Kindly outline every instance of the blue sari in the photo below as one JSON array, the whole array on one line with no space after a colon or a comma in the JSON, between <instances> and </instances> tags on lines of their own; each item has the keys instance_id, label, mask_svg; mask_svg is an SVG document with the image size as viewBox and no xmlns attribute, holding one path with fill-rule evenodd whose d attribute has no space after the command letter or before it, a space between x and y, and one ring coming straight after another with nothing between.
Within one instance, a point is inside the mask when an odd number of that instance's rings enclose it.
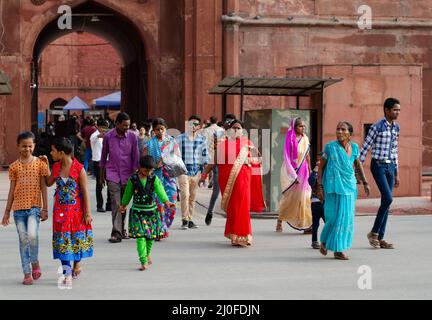
<instances>
[{"instance_id":1,"label":"blue sari","mask_svg":"<svg viewBox=\"0 0 432 320\"><path fill-rule=\"evenodd\" d=\"M179 147L176 139L170 136L166 136L164 140L160 142L157 137L154 137L145 144L144 149L147 149L147 153L154 158L155 163L158 163L160 159L173 154L180 154ZM161 181L168 197L170 201L175 204L177 201L177 187L176 178L170 178L162 165L162 168L155 169L154 173ZM169 234L168 230L172 224L176 213L176 208L172 209L164 206L164 204L157 198L156 200L159 214L160 214L165 233L163 237L167 237Z\"/></svg>"},{"instance_id":2,"label":"blue sari","mask_svg":"<svg viewBox=\"0 0 432 320\"><path fill-rule=\"evenodd\" d=\"M326 222L323 230L321 234L321 242L325 244L327 249L336 252L342 252L352 247L354 229L355 204L357 197L357 188L354 167L354 161L358 158L359 152L358 144L352 143L352 154L350 158L338 141L332 141L325 146L323 158L328 160L322 177L325 198L324 209Z\"/></svg>"}]
</instances>

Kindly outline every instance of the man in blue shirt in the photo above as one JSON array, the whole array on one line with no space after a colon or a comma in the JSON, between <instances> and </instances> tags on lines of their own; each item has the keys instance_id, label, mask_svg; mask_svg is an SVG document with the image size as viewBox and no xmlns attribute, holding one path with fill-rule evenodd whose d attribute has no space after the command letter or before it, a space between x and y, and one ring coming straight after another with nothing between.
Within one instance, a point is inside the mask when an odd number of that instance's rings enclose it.
<instances>
[{"instance_id":1,"label":"man in blue shirt","mask_svg":"<svg viewBox=\"0 0 432 320\"><path fill-rule=\"evenodd\" d=\"M198 226L192 221L195 205L195 199L199 181L201 174L208 163L208 154L207 141L205 137L199 133L201 122L200 116L192 115L187 123L186 133L180 135L176 138L182 155L182 158L188 171L186 175L182 175L178 177L178 180L180 192L180 197L182 216L182 224L181 228L184 230L191 229L196 229Z\"/></svg>"},{"instance_id":2,"label":"man in blue shirt","mask_svg":"<svg viewBox=\"0 0 432 320\"><path fill-rule=\"evenodd\" d=\"M400 131L400 126L394 121L398 118L401 109L399 100L392 98L387 98L384 104L384 111L385 117L373 125L370 129L363 145L360 155L360 162L364 162L368 151L372 148L371 171L381 194L381 204L376 217L374 225L371 231L367 236L369 242L373 247L387 249L394 249L393 244L387 243L384 239L390 206L393 200L393 187L398 188L400 183L398 175L398 143Z\"/></svg>"}]
</instances>

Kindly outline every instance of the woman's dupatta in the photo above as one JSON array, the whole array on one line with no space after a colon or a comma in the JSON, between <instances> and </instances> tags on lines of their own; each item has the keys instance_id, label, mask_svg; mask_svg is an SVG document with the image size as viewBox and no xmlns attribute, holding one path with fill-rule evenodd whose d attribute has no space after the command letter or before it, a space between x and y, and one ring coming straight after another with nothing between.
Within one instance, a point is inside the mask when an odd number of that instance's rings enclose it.
<instances>
[{"instance_id":1,"label":"woman's dupatta","mask_svg":"<svg viewBox=\"0 0 432 320\"><path fill-rule=\"evenodd\" d=\"M284 161L281 170L281 176L280 178L282 195L286 192L296 183L300 180L301 181L307 180L309 172L308 165L306 162L307 155L309 154L309 141L307 136L303 136L299 142L297 139L295 129L295 123L296 119L292 119L290 129L287 133L285 142L284 157ZM299 149L300 151L301 159L299 159Z\"/></svg>"},{"instance_id":2,"label":"woman's dupatta","mask_svg":"<svg viewBox=\"0 0 432 320\"><path fill-rule=\"evenodd\" d=\"M236 180L248 156L250 147L251 146L247 145L242 147L234 163L228 179L228 181L224 192L222 196L221 205L222 209L226 212L227 212L228 205L230 200L235 183Z\"/></svg>"},{"instance_id":3,"label":"woman's dupatta","mask_svg":"<svg viewBox=\"0 0 432 320\"><path fill-rule=\"evenodd\" d=\"M251 150L255 148L249 141L247 138L243 137L241 144L243 144L231 170L226 187L223 193L221 202L221 206L224 211L227 212L228 207L235 184L237 177L238 177L243 166L247 161ZM266 205L265 205L262 188L262 179L260 174L253 174L258 170L259 173L261 173L261 164L251 164L252 172L251 183L250 187L251 197L250 210L256 212L262 212ZM226 143L230 143L228 140Z\"/></svg>"}]
</instances>

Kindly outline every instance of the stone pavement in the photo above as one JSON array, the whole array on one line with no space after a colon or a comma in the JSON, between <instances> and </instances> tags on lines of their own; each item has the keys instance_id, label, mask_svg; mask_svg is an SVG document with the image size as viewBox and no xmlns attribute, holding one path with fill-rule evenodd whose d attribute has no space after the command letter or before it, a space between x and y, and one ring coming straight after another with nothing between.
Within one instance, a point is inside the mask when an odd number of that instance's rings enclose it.
<instances>
[{"instance_id":1,"label":"stone pavement","mask_svg":"<svg viewBox=\"0 0 432 320\"><path fill-rule=\"evenodd\" d=\"M311 238L284 226L285 230L281 235L274 232L275 221L270 219L252 219L254 242L251 248L233 248L223 236L225 219L217 214L210 228L204 225L205 209L197 205L196 221L200 228L196 230L180 230L180 216L176 217L169 238L155 244L152 256L154 263L149 271L139 272L134 240L126 240L119 244L107 243L111 226L110 213L94 213L95 257L84 261L82 278L74 282L72 290L61 290L57 287L58 263L51 258L51 220L41 224L40 239L40 259L43 270L43 278L30 288L20 284L22 278L18 246L18 238L14 225L7 228L0 227L0 299L156 299L160 300L175 299L259 299L432 299L432 253L430 249L432 221L432 216L393 216L389 219L388 238L396 244L397 249L385 251L370 248L365 237L373 222L373 216L356 216L354 247L348 252L351 261L336 261L329 256L325 257L309 247ZM357 283L362 275L358 273L360 266L369 266L372 272L372 290L360 290ZM6 199L8 186L7 174L0 171L0 200ZM90 179L91 198L94 199L94 180ZM3 215L5 202L0 201L0 211ZM200 200L208 191L200 189ZM53 189L49 193L52 200Z\"/></svg>"}]
</instances>

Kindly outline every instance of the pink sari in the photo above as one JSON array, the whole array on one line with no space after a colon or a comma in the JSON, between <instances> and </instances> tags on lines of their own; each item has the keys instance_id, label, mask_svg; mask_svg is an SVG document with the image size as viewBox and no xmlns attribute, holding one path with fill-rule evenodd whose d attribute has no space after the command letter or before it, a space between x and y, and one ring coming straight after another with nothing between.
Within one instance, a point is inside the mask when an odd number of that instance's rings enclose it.
<instances>
[{"instance_id":1,"label":"pink sari","mask_svg":"<svg viewBox=\"0 0 432 320\"><path fill-rule=\"evenodd\" d=\"M298 140L297 139L294 126L296 119L292 119L290 130L287 133L285 144L284 157L284 162L281 171L280 179L281 185L282 196L279 203L279 220L286 221L293 228L299 230L306 230L310 228L312 224L311 201L311 188L308 181L309 175L309 168L307 158L309 151L309 138L305 135Z\"/></svg>"}]
</instances>

